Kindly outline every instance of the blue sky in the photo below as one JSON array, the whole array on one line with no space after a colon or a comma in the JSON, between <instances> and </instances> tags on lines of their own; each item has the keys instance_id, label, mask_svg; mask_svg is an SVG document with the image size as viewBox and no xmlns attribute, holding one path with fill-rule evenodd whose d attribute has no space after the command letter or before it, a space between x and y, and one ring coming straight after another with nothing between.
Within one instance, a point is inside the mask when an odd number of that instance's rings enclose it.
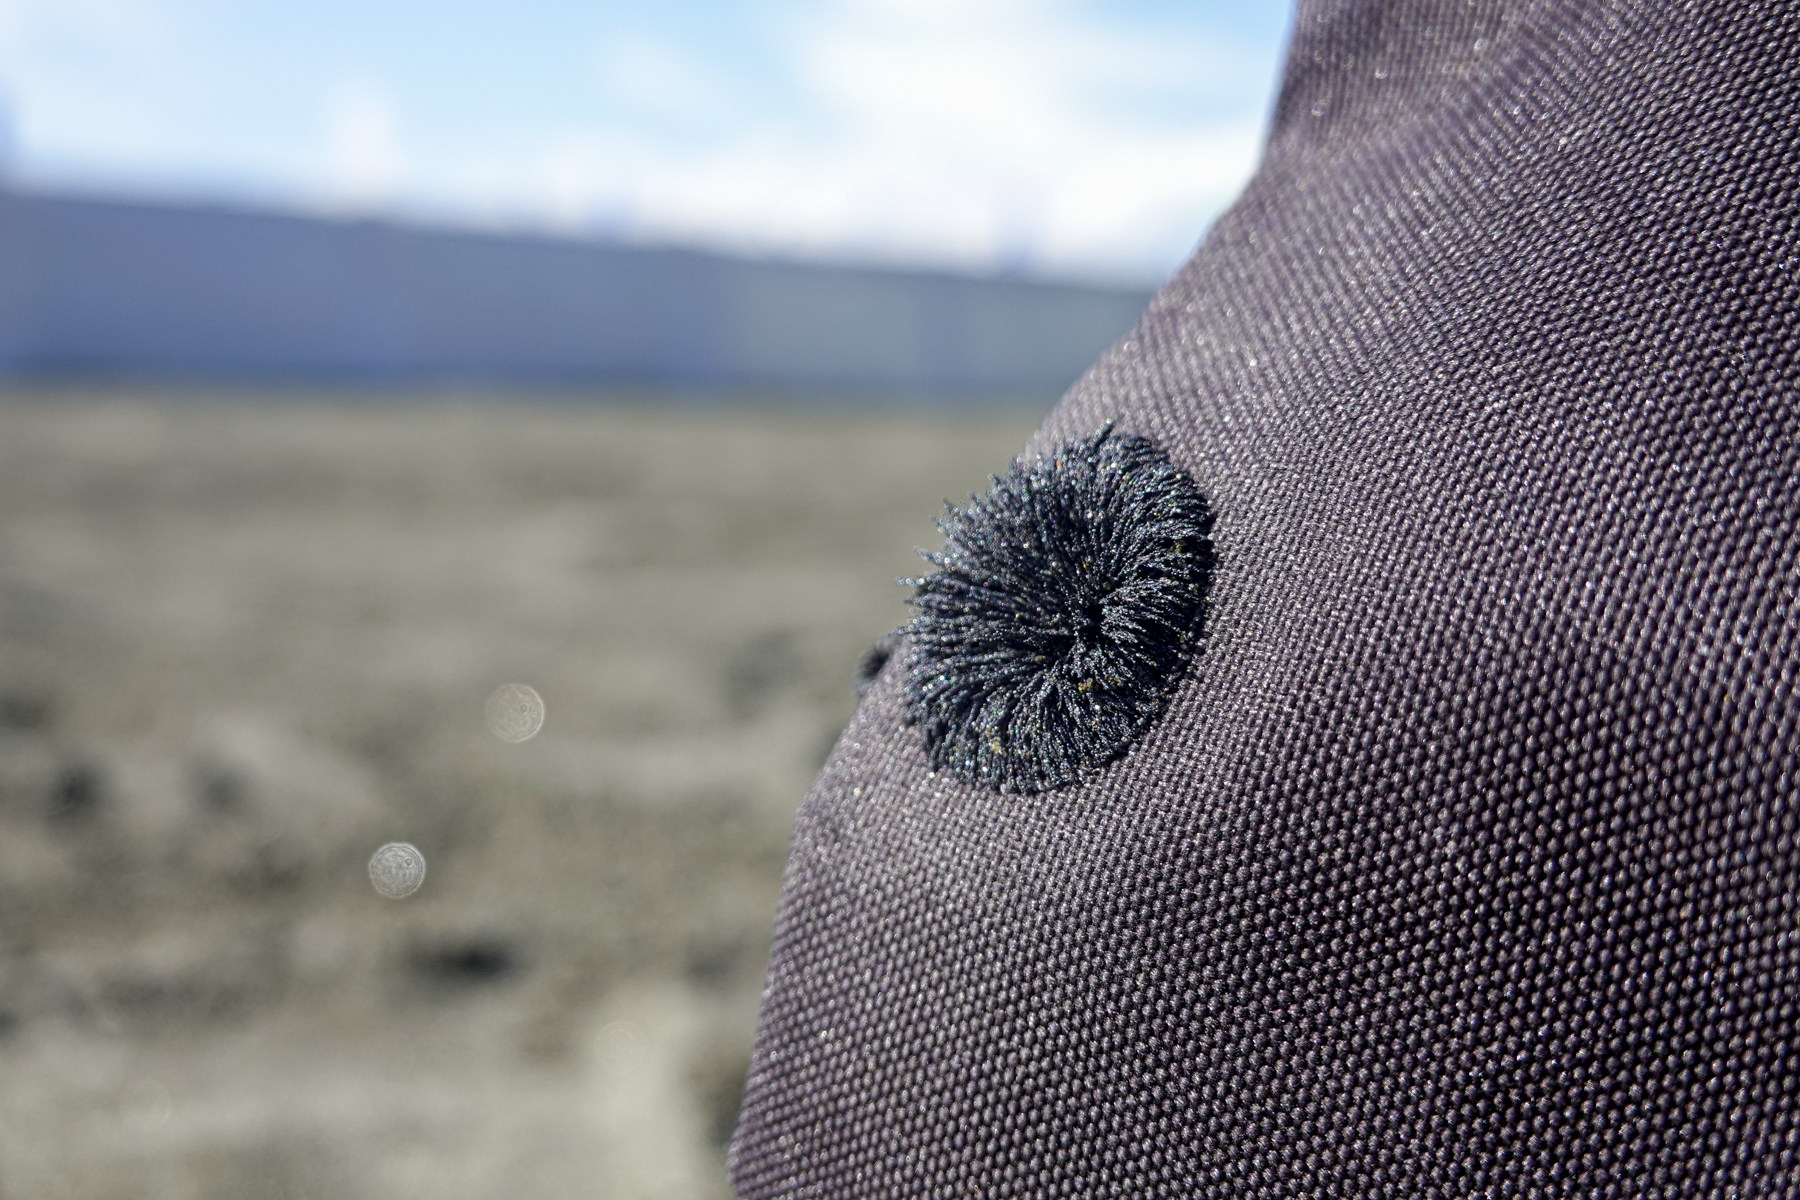
<instances>
[{"instance_id":1,"label":"blue sky","mask_svg":"<svg viewBox=\"0 0 1800 1200\"><path fill-rule=\"evenodd\" d=\"M1142 279L1160 278L1178 263L1252 169L1285 31L1288 5L1267 0L763 0L665 0L655 5L518 0L505 5L446 0L0 0L0 102L9 113L9 173L28 185L244 202L311 211L706 245L749 252Z\"/></svg>"}]
</instances>

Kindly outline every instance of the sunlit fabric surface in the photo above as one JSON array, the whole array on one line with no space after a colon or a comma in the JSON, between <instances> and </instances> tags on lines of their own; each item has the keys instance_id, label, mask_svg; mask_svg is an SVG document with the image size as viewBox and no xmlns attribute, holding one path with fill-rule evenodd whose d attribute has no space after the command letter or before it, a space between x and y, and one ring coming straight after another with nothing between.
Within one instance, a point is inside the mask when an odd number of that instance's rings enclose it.
<instances>
[{"instance_id":1,"label":"sunlit fabric surface","mask_svg":"<svg viewBox=\"0 0 1800 1200\"><path fill-rule=\"evenodd\" d=\"M1131 334L1070 393L1027 449L1035 454L1111 421L1164 447L1214 505L1217 565L1203 643L1167 714L1119 761L1089 783L1039 796L1002 795L929 772L917 730L904 724L896 655L869 693L799 815L733 1169L742 1198L1790 1195L1800 1186L1800 713L1796 619L1800 429L1795 387L1800 8L1786 3L1304 2L1260 174Z\"/></svg>"}]
</instances>

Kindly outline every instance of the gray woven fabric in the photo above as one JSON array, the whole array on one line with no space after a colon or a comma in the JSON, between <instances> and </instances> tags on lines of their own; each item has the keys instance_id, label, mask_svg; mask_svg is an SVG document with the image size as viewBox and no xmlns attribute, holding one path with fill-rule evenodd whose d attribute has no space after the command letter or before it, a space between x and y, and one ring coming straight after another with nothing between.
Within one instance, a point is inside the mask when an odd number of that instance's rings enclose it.
<instances>
[{"instance_id":1,"label":"gray woven fabric","mask_svg":"<svg viewBox=\"0 0 1800 1200\"><path fill-rule=\"evenodd\" d=\"M1038 795L1000 795L929 772L917 730L904 724L898 654L869 693L799 815L733 1170L742 1198L1783 1195L1800 1190L1800 749L1796 623L1796 205L1800 7L1790 4L1386 2L1304 1L1263 166L1244 196L1127 338L1054 410L1028 454L1092 432L1108 419L1161 445L1213 503L1217 566L1200 648L1164 718L1092 782Z\"/></svg>"}]
</instances>

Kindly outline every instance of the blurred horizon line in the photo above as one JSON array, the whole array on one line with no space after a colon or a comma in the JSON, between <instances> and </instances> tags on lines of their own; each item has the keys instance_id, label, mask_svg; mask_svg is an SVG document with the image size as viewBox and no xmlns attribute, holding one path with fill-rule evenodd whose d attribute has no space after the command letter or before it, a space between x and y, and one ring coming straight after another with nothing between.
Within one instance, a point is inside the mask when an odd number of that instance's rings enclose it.
<instances>
[{"instance_id":1,"label":"blurred horizon line","mask_svg":"<svg viewBox=\"0 0 1800 1200\"><path fill-rule=\"evenodd\" d=\"M1028 257L989 267L949 254L934 258L909 249L835 246L809 252L805 247L780 245L764 247L724 239L639 232L598 223L576 227L523 211L513 215L485 216L454 207L394 204L377 208L247 191L160 188L116 183L24 180L7 174L0 162L0 200L5 197L303 221L343 227L377 227L435 235L691 254L750 263L1108 290L1159 291L1174 274L1125 267L1076 266ZM1195 236L1196 249L1211 225L1209 220Z\"/></svg>"},{"instance_id":2,"label":"blurred horizon line","mask_svg":"<svg viewBox=\"0 0 1800 1200\"><path fill-rule=\"evenodd\" d=\"M308 386L475 386L479 388L634 389L665 396L821 398L906 406L1000 398L1050 404L1135 322L1156 288L971 270L762 256L684 245L435 224L383 215L320 215L220 203L175 203L0 187L0 378L14 381L253 382Z\"/></svg>"}]
</instances>

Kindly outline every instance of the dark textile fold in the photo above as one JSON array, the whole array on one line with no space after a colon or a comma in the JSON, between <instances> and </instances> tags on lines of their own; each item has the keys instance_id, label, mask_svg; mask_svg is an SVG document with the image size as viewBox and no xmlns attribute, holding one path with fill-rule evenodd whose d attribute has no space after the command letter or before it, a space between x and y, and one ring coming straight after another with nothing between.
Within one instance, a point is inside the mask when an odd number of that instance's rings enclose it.
<instances>
[{"instance_id":1,"label":"dark textile fold","mask_svg":"<svg viewBox=\"0 0 1800 1200\"><path fill-rule=\"evenodd\" d=\"M798 818L733 1169L742 1198L1785 1195L1800 1189L1800 670L1797 326L1800 8L1784 4L1305 1L1299 9L1261 171L1133 331L1063 400L1024 452L1035 455L1111 422L1165 449L1213 504L1216 564L1203 641L1163 717L1117 763L1066 791L1006 796L930 772L890 660L832 755Z\"/></svg>"}]
</instances>

